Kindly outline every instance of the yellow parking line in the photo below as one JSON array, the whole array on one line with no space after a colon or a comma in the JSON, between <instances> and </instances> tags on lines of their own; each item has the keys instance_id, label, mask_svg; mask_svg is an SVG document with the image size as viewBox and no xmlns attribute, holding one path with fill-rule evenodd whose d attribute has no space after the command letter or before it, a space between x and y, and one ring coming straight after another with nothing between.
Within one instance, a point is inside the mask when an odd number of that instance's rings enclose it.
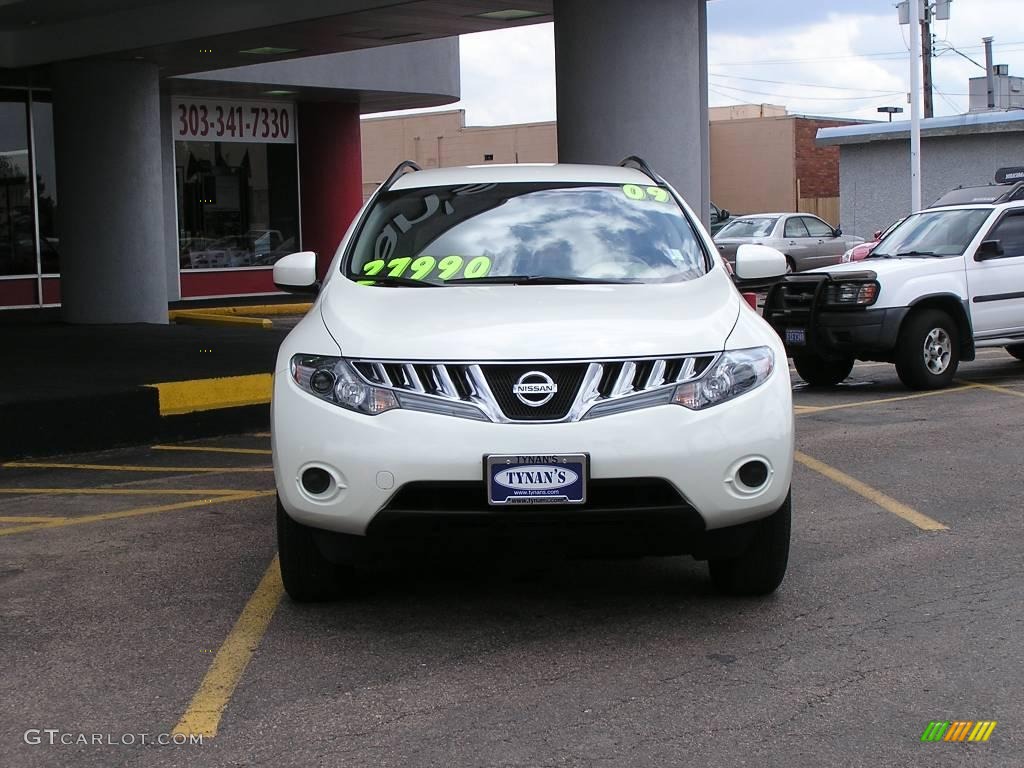
<instances>
[{"instance_id":1,"label":"yellow parking line","mask_svg":"<svg viewBox=\"0 0 1024 768\"><path fill-rule=\"evenodd\" d=\"M138 516L163 512L180 510L216 504L247 500L272 495L276 491L254 491L241 493L230 496L222 496L169 504L136 508L122 511L67 518L48 522L5 529L0 529L0 536L6 536L26 532L64 527Z\"/></svg>"},{"instance_id":2,"label":"yellow parking line","mask_svg":"<svg viewBox=\"0 0 1024 768\"><path fill-rule=\"evenodd\" d=\"M185 446L159 445L155 445L151 448L155 450L174 451L205 452L236 454L271 455L272 451L264 449L233 448L227 447Z\"/></svg>"},{"instance_id":3,"label":"yellow parking line","mask_svg":"<svg viewBox=\"0 0 1024 768\"><path fill-rule=\"evenodd\" d=\"M1024 392L1005 387L983 382L976 381L971 383L971 386L978 387L989 390L1018 397L1024 397Z\"/></svg>"},{"instance_id":4,"label":"yellow parking line","mask_svg":"<svg viewBox=\"0 0 1024 768\"><path fill-rule=\"evenodd\" d=\"M217 733L220 719L239 681L264 634L283 595L278 557L275 555L257 587L215 657L200 686L171 734L201 734L212 739Z\"/></svg>"},{"instance_id":5,"label":"yellow parking line","mask_svg":"<svg viewBox=\"0 0 1024 768\"><path fill-rule=\"evenodd\" d=\"M53 516L0 516L0 523L47 523L66 519L65 517Z\"/></svg>"},{"instance_id":6,"label":"yellow parking line","mask_svg":"<svg viewBox=\"0 0 1024 768\"><path fill-rule=\"evenodd\" d=\"M111 465L47 462L22 462L8 462L0 465L5 468L71 469L102 471L133 472L203 473L261 472L273 472L273 467L179 467L128 465Z\"/></svg>"},{"instance_id":7,"label":"yellow parking line","mask_svg":"<svg viewBox=\"0 0 1024 768\"><path fill-rule=\"evenodd\" d=\"M966 382L964 386L923 392L907 395L861 401L857 401L825 406L811 406L805 405L795 406L794 410L797 415L825 412L834 410L863 407L947 394L952 394L972 389L980 385Z\"/></svg>"},{"instance_id":8,"label":"yellow parking line","mask_svg":"<svg viewBox=\"0 0 1024 768\"><path fill-rule=\"evenodd\" d=\"M895 515L926 531L936 531L949 530L947 526L919 512L876 489L798 450L795 454L796 461L810 469L828 478L863 497Z\"/></svg>"},{"instance_id":9,"label":"yellow parking line","mask_svg":"<svg viewBox=\"0 0 1024 768\"><path fill-rule=\"evenodd\" d=\"M256 326L266 329L272 328L273 324L271 320L263 318L197 312L193 311L183 312L179 311L175 317L171 318L177 323L200 325L231 326Z\"/></svg>"},{"instance_id":10,"label":"yellow parking line","mask_svg":"<svg viewBox=\"0 0 1024 768\"><path fill-rule=\"evenodd\" d=\"M162 489L84 488L15 488L0 488L0 494L19 495L175 495L198 496L228 496L250 492L245 489Z\"/></svg>"}]
</instances>

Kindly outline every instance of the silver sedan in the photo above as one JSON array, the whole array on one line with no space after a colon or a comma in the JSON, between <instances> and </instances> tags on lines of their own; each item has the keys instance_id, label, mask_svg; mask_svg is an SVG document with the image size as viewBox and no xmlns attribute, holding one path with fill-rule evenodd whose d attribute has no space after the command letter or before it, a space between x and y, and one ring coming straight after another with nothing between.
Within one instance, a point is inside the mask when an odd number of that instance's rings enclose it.
<instances>
[{"instance_id":1,"label":"silver sedan","mask_svg":"<svg viewBox=\"0 0 1024 768\"><path fill-rule=\"evenodd\" d=\"M804 213L770 213L750 215L734 218L714 236L714 240L724 258L732 264L739 245L750 243L772 247L786 255L789 271L796 272L840 263L842 255L848 249L863 242L863 238L848 236L816 216Z\"/></svg>"}]
</instances>

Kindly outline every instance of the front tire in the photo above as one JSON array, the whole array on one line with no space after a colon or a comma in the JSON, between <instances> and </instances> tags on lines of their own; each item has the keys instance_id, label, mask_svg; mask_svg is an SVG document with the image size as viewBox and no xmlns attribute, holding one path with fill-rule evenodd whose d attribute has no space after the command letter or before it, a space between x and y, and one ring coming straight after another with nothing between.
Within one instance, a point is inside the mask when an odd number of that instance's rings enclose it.
<instances>
[{"instance_id":1,"label":"front tire","mask_svg":"<svg viewBox=\"0 0 1024 768\"><path fill-rule=\"evenodd\" d=\"M715 588L723 594L734 596L763 596L774 592L782 582L787 570L791 528L791 493L780 508L770 516L757 522L755 533L746 550L739 557L711 559L708 563L711 580Z\"/></svg>"},{"instance_id":2,"label":"front tire","mask_svg":"<svg viewBox=\"0 0 1024 768\"><path fill-rule=\"evenodd\" d=\"M926 309L912 314L905 320L897 341L895 360L897 373L901 381L909 388L919 390L939 389L949 386L955 376L959 363L960 353L958 328L954 320L947 313L933 309Z\"/></svg>"},{"instance_id":3,"label":"front tire","mask_svg":"<svg viewBox=\"0 0 1024 768\"><path fill-rule=\"evenodd\" d=\"M337 564L325 558L317 545L314 529L296 522L287 514L278 497L277 504L277 534L280 569L284 587L291 599L297 602L320 602L338 599L353 582L354 571L351 567Z\"/></svg>"},{"instance_id":4,"label":"front tire","mask_svg":"<svg viewBox=\"0 0 1024 768\"><path fill-rule=\"evenodd\" d=\"M851 358L845 358L837 360L829 360L813 355L793 355L793 363L799 376L809 385L813 387L829 387L840 383L850 375L855 361Z\"/></svg>"},{"instance_id":5,"label":"front tire","mask_svg":"<svg viewBox=\"0 0 1024 768\"><path fill-rule=\"evenodd\" d=\"M1014 345L1010 345L1005 348L1008 353L1016 359L1024 361L1024 344L1016 344Z\"/></svg>"}]
</instances>

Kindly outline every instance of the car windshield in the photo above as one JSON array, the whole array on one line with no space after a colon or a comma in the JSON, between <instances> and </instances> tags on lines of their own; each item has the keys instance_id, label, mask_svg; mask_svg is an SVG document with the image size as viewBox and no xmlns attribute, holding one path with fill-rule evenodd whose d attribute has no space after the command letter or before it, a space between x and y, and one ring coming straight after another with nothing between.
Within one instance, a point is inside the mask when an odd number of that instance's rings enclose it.
<instances>
[{"instance_id":1,"label":"car windshield","mask_svg":"<svg viewBox=\"0 0 1024 768\"><path fill-rule=\"evenodd\" d=\"M388 191L379 198L358 234L342 271L353 280L372 285L439 285L479 283L671 282L691 280L705 274L709 261L691 223L666 188L657 186L538 183L500 183Z\"/></svg>"},{"instance_id":2,"label":"car windshield","mask_svg":"<svg viewBox=\"0 0 1024 768\"><path fill-rule=\"evenodd\" d=\"M889 233L871 253L869 258L892 258L922 256L949 256L962 255L991 212L989 208L926 211L910 216Z\"/></svg>"},{"instance_id":3,"label":"car windshield","mask_svg":"<svg viewBox=\"0 0 1024 768\"><path fill-rule=\"evenodd\" d=\"M728 237L739 238L768 237L778 219L771 217L753 218L735 219L723 228L717 235L719 239Z\"/></svg>"}]
</instances>

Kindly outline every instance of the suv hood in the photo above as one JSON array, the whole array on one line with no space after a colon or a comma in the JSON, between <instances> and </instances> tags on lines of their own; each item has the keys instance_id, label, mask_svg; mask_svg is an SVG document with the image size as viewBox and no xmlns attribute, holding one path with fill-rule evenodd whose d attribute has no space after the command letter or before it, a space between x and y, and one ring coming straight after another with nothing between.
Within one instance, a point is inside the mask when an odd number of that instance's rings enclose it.
<instances>
[{"instance_id":1,"label":"suv hood","mask_svg":"<svg viewBox=\"0 0 1024 768\"><path fill-rule=\"evenodd\" d=\"M325 323L345 356L397 360L478 360L571 359L650 356L722 350L737 320L741 298L721 269L686 283L663 284L523 286L507 285L456 286L436 288L362 286L340 276L329 281L318 304Z\"/></svg>"},{"instance_id":2,"label":"suv hood","mask_svg":"<svg viewBox=\"0 0 1024 768\"><path fill-rule=\"evenodd\" d=\"M943 257L869 258L854 262L814 269L801 274L827 273L837 275L867 271L874 272L879 278L910 273L918 275L937 274L964 270L963 258L955 256Z\"/></svg>"}]
</instances>

